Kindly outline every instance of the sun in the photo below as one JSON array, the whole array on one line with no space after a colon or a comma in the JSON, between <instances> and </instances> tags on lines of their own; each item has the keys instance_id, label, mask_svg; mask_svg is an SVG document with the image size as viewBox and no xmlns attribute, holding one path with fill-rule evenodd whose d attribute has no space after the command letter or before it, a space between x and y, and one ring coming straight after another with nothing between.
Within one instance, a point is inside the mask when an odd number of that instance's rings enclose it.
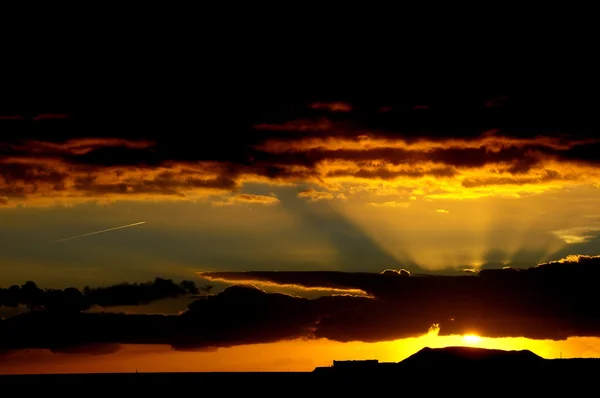
<instances>
[{"instance_id":1,"label":"sun","mask_svg":"<svg viewBox=\"0 0 600 398\"><path fill-rule=\"evenodd\" d=\"M464 342L470 344L476 344L480 342L481 341L481 337L473 334L467 334L469 335L465 335L462 337Z\"/></svg>"}]
</instances>

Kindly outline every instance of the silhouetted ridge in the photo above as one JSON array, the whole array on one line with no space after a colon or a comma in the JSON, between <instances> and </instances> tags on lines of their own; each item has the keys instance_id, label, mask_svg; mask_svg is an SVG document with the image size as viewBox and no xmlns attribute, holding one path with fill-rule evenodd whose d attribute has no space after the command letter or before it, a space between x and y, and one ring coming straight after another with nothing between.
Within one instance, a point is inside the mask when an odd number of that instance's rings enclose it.
<instances>
[{"instance_id":1,"label":"silhouetted ridge","mask_svg":"<svg viewBox=\"0 0 600 398\"><path fill-rule=\"evenodd\" d=\"M482 376L501 373L506 371L511 372L517 371L521 374L526 374L531 371L546 369L552 361L547 360L527 350L517 351L509 351L468 347L458 347L432 348L426 347L400 362L380 362L376 360L358 361L334 361L331 367L316 368L315 372L321 374L368 374L372 376L379 375L399 374L405 376L409 374L416 375L433 370L438 377L447 376L455 377L463 373L476 374Z\"/></svg>"}]
</instances>

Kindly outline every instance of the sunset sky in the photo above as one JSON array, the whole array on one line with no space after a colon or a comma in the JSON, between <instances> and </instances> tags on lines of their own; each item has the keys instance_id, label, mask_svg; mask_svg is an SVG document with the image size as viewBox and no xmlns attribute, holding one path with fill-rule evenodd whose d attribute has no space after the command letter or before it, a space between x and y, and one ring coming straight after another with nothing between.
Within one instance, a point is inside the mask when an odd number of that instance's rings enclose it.
<instances>
[{"instance_id":1,"label":"sunset sky","mask_svg":"<svg viewBox=\"0 0 600 398\"><path fill-rule=\"evenodd\" d=\"M143 70L131 81L127 72L103 76L88 87L54 85L34 100L0 107L0 289L0 352L0 373L175 371L311 370L337 359L400 360L426 346L468 345L504 349L529 349L542 356L600 356L600 310L596 308L600 253L600 137L597 132L597 97L576 91L577 85L517 87L489 77L463 84L439 85L429 78L374 74L358 84L339 75L285 72L276 65L231 75L217 65L188 81L177 75L155 81ZM151 282L162 277L152 288L132 287L126 291L93 289L125 283ZM9 287L31 281L45 291ZM133 224L137 225L86 236L77 236ZM179 283L193 280L199 292ZM50 290L74 287L80 292Z\"/></svg>"}]
</instances>

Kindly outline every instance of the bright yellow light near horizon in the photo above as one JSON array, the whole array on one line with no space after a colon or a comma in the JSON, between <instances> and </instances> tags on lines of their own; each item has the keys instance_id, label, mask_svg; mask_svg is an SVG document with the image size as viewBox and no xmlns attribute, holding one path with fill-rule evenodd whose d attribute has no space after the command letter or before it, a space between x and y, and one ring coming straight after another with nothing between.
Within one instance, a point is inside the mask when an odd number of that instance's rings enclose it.
<instances>
[{"instance_id":1,"label":"bright yellow light near horizon","mask_svg":"<svg viewBox=\"0 0 600 398\"><path fill-rule=\"evenodd\" d=\"M477 344L481 342L481 337L477 335L473 334L468 334L462 336L463 341L468 344Z\"/></svg>"},{"instance_id":2,"label":"bright yellow light near horizon","mask_svg":"<svg viewBox=\"0 0 600 398\"><path fill-rule=\"evenodd\" d=\"M558 358L561 352L572 357L588 357L598 355L594 352L600 352L600 338L570 338L563 341L539 340L516 337L492 338L479 335L476 330L471 330L466 334L458 335L439 335L439 325L432 325L428 333L422 336L393 341L396 350L390 350L390 355L386 352L380 355L381 360L386 357L390 361L396 361L401 360L419 351L424 347L437 348L461 346L489 349L512 350L529 350L545 358ZM374 343L384 345L390 343Z\"/></svg>"}]
</instances>

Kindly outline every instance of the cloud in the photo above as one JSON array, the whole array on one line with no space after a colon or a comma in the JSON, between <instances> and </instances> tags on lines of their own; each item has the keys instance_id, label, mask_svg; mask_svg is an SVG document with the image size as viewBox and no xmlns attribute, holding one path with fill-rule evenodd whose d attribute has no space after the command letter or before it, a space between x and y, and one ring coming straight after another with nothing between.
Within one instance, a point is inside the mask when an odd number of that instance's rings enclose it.
<instances>
[{"instance_id":1,"label":"cloud","mask_svg":"<svg viewBox=\"0 0 600 398\"><path fill-rule=\"evenodd\" d=\"M386 341L426 334L433 325L438 325L440 335L477 333L481 337L519 337L560 340L576 336L600 337L600 312L596 305L599 295L596 285L600 272L600 256L570 256L559 261L541 264L527 269L487 269L458 276L426 275L412 275L404 270L386 270L380 274L329 271L311 272L292 272L202 273L205 278L227 280L231 283L250 280L274 284L355 290L360 288L371 296L333 295L310 299L277 293L269 293L249 285L233 285L215 295L203 296L189 305L188 310L178 315L155 315L82 312L73 305L34 311L14 316L0 322L0 350L7 351L28 348L46 348L62 352L77 352L77 347L96 347L101 344L129 344L169 344L178 350L200 350L244 344L262 343L301 338L325 338L337 341Z\"/></svg>"},{"instance_id":2,"label":"cloud","mask_svg":"<svg viewBox=\"0 0 600 398\"><path fill-rule=\"evenodd\" d=\"M0 351L30 348L46 348L62 352L78 352L77 347L101 344L120 344L136 343L153 344L170 344L174 349L183 350L209 349L215 347L226 347L234 345L267 342L312 336L312 329L320 318L362 305L368 299L345 296L331 296L312 300L276 293L267 293L251 286L232 286L215 295L205 297L190 304L189 310L179 316L96 313L83 313L75 311L36 311L16 316L0 322Z\"/></svg>"},{"instance_id":3,"label":"cloud","mask_svg":"<svg viewBox=\"0 0 600 398\"><path fill-rule=\"evenodd\" d=\"M57 120L66 119L70 117L70 115L69 114L65 114L59 113L61 114L55 113L45 113L43 114L39 114L33 117L34 122L35 121L50 120L54 120L59 119Z\"/></svg>"},{"instance_id":4,"label":"cloud","mask_svg":"<svg viewBox=\"0 0 600 398\"><path fill-rule=\"evenodd\" d=\"M59 143L39 141L27 141L19 145L12 145L13 149L31 153L43 153L47 155L57 155L61 154L80 155L84 155L96 150L109 147L122 147L132 149L143 149L155 146L155 142L146 140L130 140L118 138L78 138Z\"/></svg>"},{"instance_id":5,"label":"cloud","mask_svg":"<svg viewBox=\"0 0 600 398\"><path fill-rule=\"evenodd\" d=\"M327 103L317 102L309 105L310 108L318 110L326 110L332 112L349 112L352 110L352 106L349 104L341 102L335 102Z\"/></svg>"},{"instance_id":6,"label":"cloud","mask_svg":"<svg viewBox=\"0 0 600 398\"><path fill-rule=\"evenodd\" d=\"M300 198L306 198L312 201L325 200L329 200L334 198L333 194L329 192L317 191L313 189L309 189L299 192L297 196Z\"/></svg>"},{"instance_id":7,"label":"cloud","mask_svg":"<svg viewBox=\"0 0 600 398\"><path fill-rule=\"evenodd\" d=\"M386 269L380 274L384 275L403 276L403 277L407 276L411 276L411 275L410 271L403 269L398 270L390 269Z\"/></svg>"},{"instance_id":8,"label":"cloud","mask_svg":"<svg viewBox=\"0 0 600 398\"><path fill-rule=\"evenodd\" d=\"M327 132L331 130L334 124L327 118L320 118L318 119L299 119L287 121L283 123L263 123L254 125L253 128L259 131L284 132L296 132L311 133Z\"/></svg>"},{"instance_id":9,"label":"cloud","mask_svg":"<svg viewBox=\"0 0 600 398\"><path fill-rule=\"evenodd\" d=\"M359 289L374 297L367 305L336 316L323 318L316 327L315 336L342 341L378 341L395 339L424 334L432 324L440 324L440 335L474 333L489 337L521 337L560 340L575 336L600 336L600 313L595 304L599 297L595 284L600 272L600 256L571 256L559 261L541 264L527 269L485 269L477 273L467 273L463 276L414 275L409 278L398 278L398 272L388 271L381 274L330 272L291 272L203 273L202 276L209 279L214 277L234 283L238 279L297 285L316 288Z\"/></svg>"},{"instance_id":10,"label":"cloud","mask_svg":"<svg viewBox=\"0 0 600 398\"><path fill-rule=\"evenodd\" d=\"M224 200L218 201L214 201L211 203L215 206L226 206L238 204L256 204L271 205L279 203L279 199L274 196L259 195L247 194L240 194L231 196Z\"/></svg>"},{"instance_id":11,"label":"cloud","mask_svg":"<svg viewBox=\"0 0 600 398\"><path fill-rule=\"evenodd\" d=\"M600 225L593 226L575 227L552 231L552 233L562 240L567 244L580 243L584 243L597 236L597 235L600 230Z\"/></svg>"},{"instance_id":12,"label":"cloud","mask_svg":"<svg viewBox=\"0 0 600 398\"><path fill-rule=\"evenodd\" d=\"M166 167L158 166L75 166L61 159L37 157L29 158L8 158L0 159L0 195L6 199L9 205L15 206L24 202L33 205L69 204L94 200L147 199L191 200L221 193L229 193L238 187L238 183L226 175L221 174L210 165L178 165Z\"/></svg>"},{"instance_id":13,"label":"cloud","mask_svg":"<svg viewBox=\"0 0 600 398\"><path fill-rule=\"evenodd\" d=\"M156 278L154 282L138 283L126 283L105 287L91 288L87 287L82 291L72 287L64 289L41 289L32 281L27 282L21 286L15 285L8 288L0 288L0 306L14 307L25 306L32 310L81 311L86 310L94 306L106 307L145 304L165 298L182 296L188 294L197 294L199 290L193 281L182 281L179 285L168 279Z\"/></svg>"},{"instance_id":14,"label":"cloud","mask_svg":"<svg viewBox=\"0 0 600 398\"><path fill-rule=\"evenodd\" d=\"M277 101L278 105L262 102L248 104L242 109L227 107L204 112L200 117L165 108L165 116L136 106L125 114L55 112L41 113L34 117L38 121L53 119L47 123L22 121L19 112L0 117L4 133L0 141L0 194L4 206L70 204L84 201L143 200L198 200L220 195L219 203L228 203L230 196L241 194L245 184L256 182L277 185L313 186L316 193L306 194L309 199L325 198L344 199L351 187L360 184L383 190L401 186L409 190L419 190L424 199L470 199L496 195L517 197L523 193L532 194L579 184L600 184L600 165L597 154L600 150L600 139L591 126L580 109L570 109L559 97L539 111L549 120L562 114L564 118L547 124L533 108L523 111L516 102L487 96L475 105L461 103L464 108L425 98L405 98L396 102L369 100L354 111L349 104L355 101L350 98L334 102L312 102L304 99L300 104ZM188 140L190 128L208 132L197 142ZM567 124L565 120L581 121L581 126ZM428 110L414 108L433 104Z\"/></svg>"},{"instance_id":15,"label":"cloud","mask_svg":"<svg viewBox=\"0 0 600 398\"><path fill-rule=\"evenodd\" d=\"M330 134L325 134L321 131L312 135L280 137L276 139L267 139L259 147L267 152L306 151L318 149L334 151L339 150L402 149L409 151L422 152L429 152L441 150L440 154L451 154L459 150L477 150L477 154L488 152L491 157L504 150L503 155L507 156L511 153L516 154L515 150L524 148L529 149L564 151L572 150L587 144L599 144L599 139L591 137L565 137L548 135L526 136L511 136L503 135L495 130L482 131L471 137L439 137L431 136L426 133L418 136L405 135L374 131L364 131L351 126L346 121L342 122L322 118L318 119L299 119L281 124L276 129L273 124L271 130L299 131L324 130ZM256 129L263 129L262 125L256 125Z\"/></svg>"},{"instance_id":16,"label":"cloud","mask_svg":"<svg viewBox=\"0 0 600 398\"><path fill-rule=\"evenodd\" d=\"M406 208L410 207L410 203L408 202L388 201L384 202L379 202L381 203L374 202L370 202L369 205L377 207L383 207L402 208Z\"/></svg>"}]
</instances>

